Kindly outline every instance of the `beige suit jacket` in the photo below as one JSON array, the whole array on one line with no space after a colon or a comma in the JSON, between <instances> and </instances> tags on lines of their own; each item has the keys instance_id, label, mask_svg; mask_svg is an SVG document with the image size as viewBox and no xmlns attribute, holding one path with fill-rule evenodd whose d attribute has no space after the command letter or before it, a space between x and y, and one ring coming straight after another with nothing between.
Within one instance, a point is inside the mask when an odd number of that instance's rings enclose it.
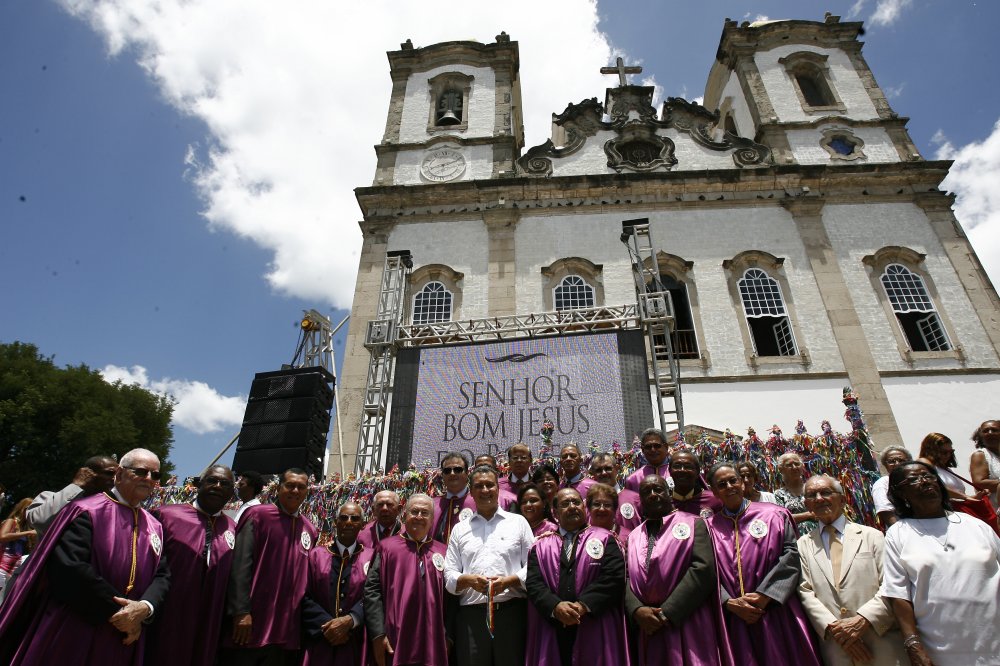
<instances>
[{"instance_id":1,"label":"beige suit jacket","mask_svg":"<svg viewBox=\"0 0 1000 666\"><path fill-rule=\"evenodd\" d=\"M798 539L798 546L802 568L799 595L808 617L821 640L824 662L828 666L849 666L854 663L834 639L824 639L827 626L834 621L861 615L872 625L862 638L874 656L874 666L909 665L902 644L902 638L889 605L879 594L882 578L882 565L884 538L879 530L849 522L845 526L843 538L843 553L840 580L834 582L831 561L824 548L821 535L823 526Z\"/></svg>"}]
</instances>

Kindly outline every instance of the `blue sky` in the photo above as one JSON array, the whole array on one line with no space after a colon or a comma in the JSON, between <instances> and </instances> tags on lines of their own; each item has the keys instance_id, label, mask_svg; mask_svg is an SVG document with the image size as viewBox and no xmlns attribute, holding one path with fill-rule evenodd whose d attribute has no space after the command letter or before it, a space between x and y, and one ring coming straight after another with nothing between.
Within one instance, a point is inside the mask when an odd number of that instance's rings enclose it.
<instances>
[{"instance_id":1,"label":"blue sky","mask_svg":"<svg viewBox=\"0 0 1000 666\"><path fill-rule=\"evenodd\" d=\"M195 474L237 432L253 373L275 369L292 358L302 309L314 307L340 321L350 304L360 238L352 188L371 184L391 86L384 52L411 37L417 46L458 39L492 40L503 29L520 43L527 146L547 139L549 114L588 97L602 98L611 80L596 71L618 54L645 67L640 79L658 86L663 95L700 99L726 16L741 21L764 17L822 20L824 10L867 22L864 53L895 111L911 118L909 130L924 156L958 160L948 188L960 194L958 213L992 275L1000 274L1000 129L1000 94L990 46L1000 10L996 3L867 0L815 4L789 1L685 3L651 0L593 3L582 0L463 4L461 16L423 12L424 3L370 2L352 9L319 0L276 5L265 0L237 2L218 0L124 2L9 0L0 5L0 232L0 341L29 341L62 364L84 364L176 396L173 461L182 475ZM341 355L345 326L335 347Z\"/></svg>"}]
</instances>

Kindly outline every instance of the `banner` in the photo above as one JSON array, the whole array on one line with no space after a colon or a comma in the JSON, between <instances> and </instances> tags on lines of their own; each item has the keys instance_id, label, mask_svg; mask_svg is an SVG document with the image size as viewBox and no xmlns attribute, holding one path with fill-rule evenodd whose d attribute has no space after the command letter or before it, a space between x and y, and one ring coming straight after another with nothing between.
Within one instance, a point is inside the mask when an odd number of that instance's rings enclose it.
<instances>
[{"instance_id":1,"label":"banner","mask_svg":"<svg viewBox=\"0 0 1000 666\"><path fill-rule=\"evenodd\" d=\"M630 352L620 344L620 336L635 332L567 336L496 343L403 350L398 357L390 427L389 465L402 461L436 465L443 453L457 449L471 458L484 453L497 454L515 443L526 442L536 449L543 422L550 421L554 427L552 437L556 444L567 442L627 442L639 430L651 424L652 412L644 354L640 363L621 364L620 355ZM628 389L638 384L643 408L635 409L635 392ZM626 412L639 412L639 423L626 423ZM623 366L628 373L642 376L623 379ZM623 409L628 401L632 410Z\"/></svg>"}]
</instances>

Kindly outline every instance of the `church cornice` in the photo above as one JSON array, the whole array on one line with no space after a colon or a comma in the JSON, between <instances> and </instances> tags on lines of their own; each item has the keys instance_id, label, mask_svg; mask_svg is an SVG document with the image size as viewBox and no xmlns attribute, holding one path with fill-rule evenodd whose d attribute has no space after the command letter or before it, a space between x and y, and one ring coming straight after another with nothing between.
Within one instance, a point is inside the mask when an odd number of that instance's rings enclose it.
<instances>
[{"instance_id":1,"label":"church cornice","mask_svg":"<svg viewBox=\"0 0 1000 666\"><path fill-rule=\"evenodd\" d=\"M736 169L672 172L605 174L545 178L517 177L412 186L379 186L356 188L355 195L365 217L401 221L410 218L481 218L487 210L511 210L571 214L580 210L625 211L776 205L780 202L805 196L823 198L827 205L839 203L914 202L943 195L938 188L953 162L949 161L917 161L895 163L818 165L776 165L754 170Z\"/></svg>"}]
</instances>

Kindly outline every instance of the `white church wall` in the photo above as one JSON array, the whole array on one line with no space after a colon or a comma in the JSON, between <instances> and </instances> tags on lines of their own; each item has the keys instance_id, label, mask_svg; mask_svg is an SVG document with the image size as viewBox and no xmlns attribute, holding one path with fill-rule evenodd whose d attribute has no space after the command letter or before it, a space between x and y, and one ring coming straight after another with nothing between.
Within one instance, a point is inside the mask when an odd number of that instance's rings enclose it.
<instances>
[{"instance_id":1,"label":"white church wall","mask_svg":"<svg viewBox=\"0 0 1000 666\"><path fill-rule=\"evenodd\" d=\"M923 267L931 276L938 294L936 305L948 318L954 327L956 338L951 341L955 345L962 345L968 367L996 366L997 356L956 273L922 209L911 203L874 203L829 205L823 208L823 220L872 352L881 371L932 368L960 369L964 367L959 359L916 360L916 366L911 366L901 357L892 327L898 324L888 317L870 280L862 258L886 246L902 246L927 255Z\"/></svg>"},{"instance_id":2,"label":"white church wall","mask_svg":"<svg viewBox=\"0 0 1000 666\"><path fill-rule=\"evenodd\" d=\"M795 160L798 164L844 164L844 161L833 158L821 144L824 137L824 131L843 126L834 124L824 124L814 129L798 130L787 130L786 135ZM859 163L875 163L900 162L899 154L887 132L881 128L858 128L849 128L848 133L863 141L863 152L865 157L853 161Z\"/></svg>"},{"instance_id":3,"label":"white church wall","mask_svg":"<svg viewBox=\"0 0 1000 666\"><path fill-rule=\"evenodd\" d=\"M393 228L388 240L387 250L409 249L413 256L415 269L428 264L443 264L465 275L460 284L462 291L462 301L460 315L462 319L484 317L488 315L488 238L486 228L481 219L467 219L429 222L399 223ZM406 305L408 314L412 313L412 298ZM454 248L463 248L457 253Z\"/></svg>"},{"instance_id":4,"label":"white church wall","mask_svg":"<svg viewBox=\"0 0 1000 666\"><path fill-rule=\"evenodd\" d=\"M776 206L729 209L723 208L669 212L634 212L634 216L648 216L655 244L663 251L695 263L690 274L697 287L703 333L711 360L711 368L690 370L706 376L755 374L747 363L741 328L746 326L741 307L733 302L721 262L749 249L763 250L785 259L783 270L792 292L783 296L794 305L799 334L798 345L809 350L812 372L842 372L843 366L829 321L796 228L788 212ZM578 256L602 265L606 304L615 305L635 302L634 288L626 251L619 239L622 220L633 216L626 214L587 214L577 213L555 216L525 215L518 223L515 234L516 260L520 270L517 277L518 310L524 313L543 309L545 281L539 270L559 258ZM795 359L785 363L767 364L766 373L801 373L805 368Z\"/></svg>"},{"instance_id":5,"label":"white church wall","mask_svg":"<svg viewBox=\"0 0 1000 666\"><path fill-rule=\"evenodd\" d=\"M449 72L456 72L473 77L471 92L465 111L468 119L468 129L462 132L454 132L454 135L472 137L492 136L495 123L495 90L496 84L494 71L487 67L473 67L457 64L438 67L424 72L415 73L407 80L399 138L400 143L423 142L434 136L439 136L448 132L436 132L433 136L427 132L430 108L434 101L430 99L429 80L442 73Z\"/></svg>"},{"instance_id":6,"label":"white church wall","mask_svg":"<svg viewBox=\"0 0 1000 666\"><path fill-rule=\"evenodd\" d=\"M456 178L452 182L472 180L487 180L492 178L493 168L493 147L489 145L476 145L461 147L457 143L448 146L464 154L467 165L462 175ZM412 185L429 184L421 175L420 167L428 152L444 145L439 143L427 150L410 150L397 152L394 172L393 185Z\"/></svg>"},{"instance_id":7,"label":"white church wall","mask_svg":"<svg viewBox=\"0 0 1000 666\"><path fill-rule=\"evenodd\" d=\"M828 419L835 432L850 431L850 423L843 418L842 389L848 382L847 378L811 379L716 383L684 383L682 374L682 392L685 423L723 431L728 427L734 434L746 437L748 427L753 427L762 440L766 440L772 425L777 425L788 439L794 434L797 420L801 419L810 434L817 435L822 432L821 422Z\"/></svg>"},{"instance_id":8,"label":"white church wall","mask_svg":"<svg viewBox=\"0 0 1000 666\"><path fill-rule=\"evenodd\" d=\"M735 72L730 72L729 78L722 92L720 104L724 103L727 98L731 99L731 105L734 115L734 119L740 136L751 138L755 135L756 131L749 107L738 78Z\"/></svg>"},{"instance_id":9,"label":"white church wall","mask_svg":"<svg viewBox=\"0 0 1000 666\"><path fill-rule=\"evenodd\" d=\"M780 122L808 121L816 117L803 111L793 84L784 67L778 60L793 53L807 51L829 56L827 62L832 83L840 100L846 107L846 113L830 112L829 115L844 115L853 119L877 119L877 112L866 90L848 56L840 50L823 48L800 44L789 44L765 51L759 51L754 54L754 59L771 102Z\"/></svg>"},{"instance_id":10,"label":"white church wall","mask_svg":"<svg viewBox=\"0 0 1000 666\"><path fill-rule=\"evenodd\" d=\"M985 420L1000 418L1000 408L997 404L997 397L1000 393L1000 373L983 375L883 377L882 382L906 447L916 456L923 436L931 432L941 432L953 440L958 465L956 472L969 479L969 459L975 447L970 439L972 432ZM864 409L864 398L860 396L860 405Z\"/></svg>"}]
</instances>

